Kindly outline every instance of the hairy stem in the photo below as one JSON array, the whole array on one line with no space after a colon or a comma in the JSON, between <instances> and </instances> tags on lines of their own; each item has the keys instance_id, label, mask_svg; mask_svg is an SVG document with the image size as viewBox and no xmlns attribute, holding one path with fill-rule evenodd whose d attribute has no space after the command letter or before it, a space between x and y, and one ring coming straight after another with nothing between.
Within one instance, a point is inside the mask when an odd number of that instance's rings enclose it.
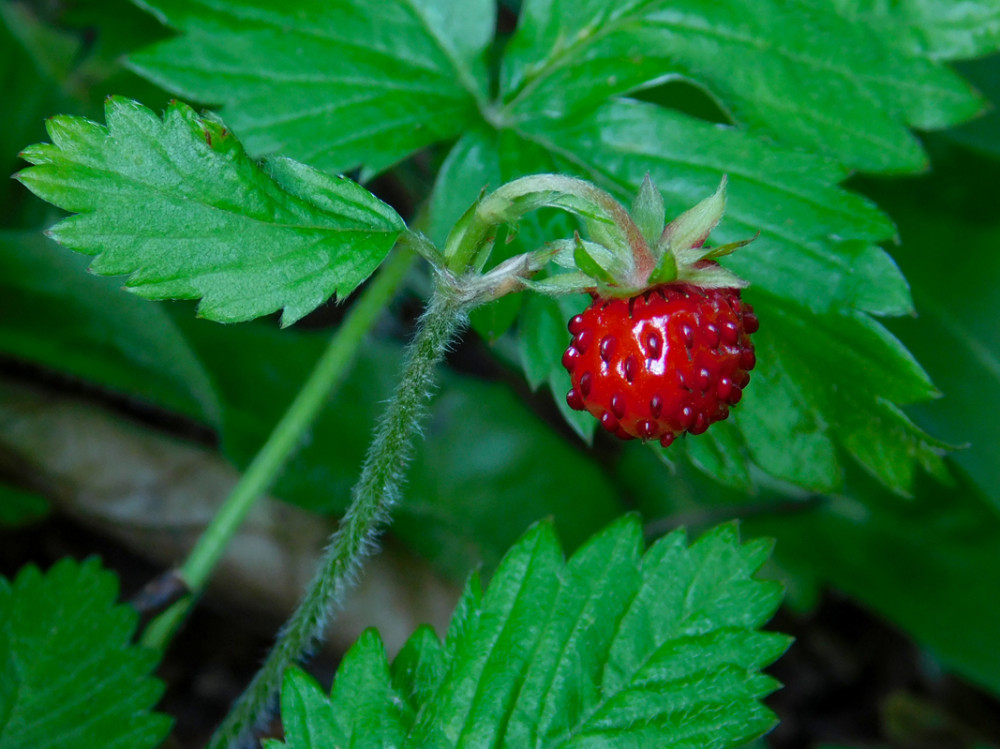
<instances>
[{"instance_id":1,"label":"hairy stem","mask_svg":"<svg viewBox=\"0 0 1000 749\"><path fill-rule=\"evenodd\" d=\"M164 649L186 617L194 601L204 588L229 544L256 503L270 488L312 424L324 404L345 375L365 336L389 301L413 262L414 256L408 251L398 251L389 258L352 306L307 380L264 444L203 533L177 573L191 594L178 601L151 622L144 631L141 640L144 645Z\"/></svg>"},{"instance_id":2,"label":"hairy stem","mask_svg":"<svg viewBox=\"0 0 1000 749\"><path fill-rule=\"evenodd\" d=\"M434 385L436 367L465 321L465 305L459 301L443 277L439 277L427 309L421 319L416 336L408 348L398 386L377 428L365 460L360 477L352 492L352 501L325 552L318 569L299 607L283 629L266 661L213 737L208 749L226 749L241 745L248 740L251 729L264 718L279 688L284 671L308 652L322 635L332 611L340 606L362 563L372 549L374 541L389 518L389 510L398 498L416 434Z\"/></svg>"},{"instance_id":3,"label":"hairy stem","mask_svg":"<svg viewBox=\"0 0 1000 749\"><path fill-rule=\"evenodd\" d=\"M587 181L555 174L537 174L513 180L477 201L458 221L449 235L443 252L448 268L458 273L473 269L481 269L493 244L498 226L517 223L526 213L545 207L559 208L581 217L593 235L599 236L613 228L620 233L638 255L636 261L648 275L655 263L644 238L626 209L610 194Z\"/></svg>"}]
</instances>

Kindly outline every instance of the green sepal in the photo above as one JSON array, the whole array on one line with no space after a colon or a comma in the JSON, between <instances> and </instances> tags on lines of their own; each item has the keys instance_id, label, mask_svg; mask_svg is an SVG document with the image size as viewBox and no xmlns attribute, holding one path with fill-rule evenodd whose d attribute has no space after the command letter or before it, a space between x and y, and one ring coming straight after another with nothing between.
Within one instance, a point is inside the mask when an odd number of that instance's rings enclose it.
<instances>
[{"instance_id":1,"label":"green sepal","mask_svg":"<svg viewBox=\"0 0 1000 749\"><path fill-rule=\"evenodd\" d=\"M665 209L662 195L653 183L648 171L632 204L631 215L636 225L650 247L655 247L664 229L665 217Z\"/></svg>"},{"instance_id":2,"label":"green sepal","mask_svg":"<svg viewBox=\"0 0 1000 749\"><path fill-rule=\"evenodd\" d=\"M571 273L563 273L543 279L535 280L526 279L522 281L523 285L532 291L550 296L559 296L571 294L584 293L591 290L595 287L594 280L589 276L581 272L573 272Z\"/></svg>"},{"instance_id":3,"label":"green sepal","mask_svg":"<svg viewBox=\"0 0 1000 749\"><path fill-rule=\"evenodd\" d=\"M678 266L677 261L673 253L668 251L663 253L659 258L656 266L649 276L648 281L648 285L658 285L672 282L678 279Z\"/></svg>"},{"instance_id":4,"label":"green sepal","mask_svg":"<svg viewBox=\"0 0 1000 749\"><path fill-rule=\"evenodd\" d=\"M589 256L612 275L618 275L621 269L622 262L617 255L602 244L584 239L577 234L574 239L557 240L546 244L544 248L553 252L551 259L557 265L572 270L578 270L575 254L578 243L582 245Z\"/></svg>"},{"instance_id":5,"label":"green sepal","mask_svg":"<svg viewBox=\"0 0 1000 749\"><path fill-rule=\"evenodd\" d=\"M616 281L615 277L606 269L600 265L588 251L583 242L578 232L574 232L574 238L575 244L573 252L573 256L576 267L595 280L604 284L615 285Z\"/></svg>"},{"instance_id":6,"label":"green sepal","mask_svg":"<svg viewBox=\"0 0 1000 749\"><path fill-rule=\"evenodd\" d=\"M700 268L689 266L683 269L678 275L678 281L695 285L705 288L746 288L750 283L732 272L713 263L706 267Z\"/></svg>"},{"instance_id":7,"label":"green sepal","mask_svg":"<svg viewBox=\"0 0 1000 749\"><path fill-rule=\"evenodd\" d=\"M708 252L702 255L702 259L714 259L728 255L743 247L748 245L757 239L761 235L759 230L754 236L743 240L728 243L711 248Z\"/></svg>"},{"instance_id":8,"label":"green sepal","mask_svg":"<svg viewBox=\"0 0 1000 749\"><path fill-rule=\"evenodd\" d=\"M663 231L659 239L657 249L662 254L701 246L721 219L725 211L728 176L724 175L716 192L670 222Z\"/></svg>"}]
</instances>

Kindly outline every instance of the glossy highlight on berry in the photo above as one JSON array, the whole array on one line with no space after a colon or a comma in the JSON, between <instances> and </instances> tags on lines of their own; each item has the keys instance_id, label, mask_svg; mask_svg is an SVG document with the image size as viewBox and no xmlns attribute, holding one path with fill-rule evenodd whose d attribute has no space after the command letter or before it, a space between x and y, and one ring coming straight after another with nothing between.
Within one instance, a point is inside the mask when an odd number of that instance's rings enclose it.
<instances>
[{"instance_id":1,"label":"glossy highlight on berry","mask_svg":"<svg viewBox=\"0 0 1000 749\"><path fill-rule=\"evenodd\" d=\"M566 400L573 409L589 411L607 431L623 439L659 440L665 448L683 433L702 434L714 422L729 418L730 408L739 402L757 361L750 335L758 330L760 324L751 306L741 300L738 288L703 288L689 284L674 283L653 287L629 299L595 296L591 306L568 323L573 339L562 358L573 383Z\"/></svg>"}]
</instances>

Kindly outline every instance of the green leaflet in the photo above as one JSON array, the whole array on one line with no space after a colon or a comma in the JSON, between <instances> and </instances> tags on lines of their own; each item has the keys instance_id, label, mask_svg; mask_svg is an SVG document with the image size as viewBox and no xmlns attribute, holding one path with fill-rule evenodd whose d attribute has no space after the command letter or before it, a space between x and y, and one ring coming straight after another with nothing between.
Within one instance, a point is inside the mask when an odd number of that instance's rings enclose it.
<instances>
[{"instance_id":1,"label":"green leaflet","mask_svg":"<svg viewBox=\"0 0 1000 749\"><path fill-rule=\"evenodd\" d=\"M357 747L535 746L539 747L656 746L714 749L738 746L768 730L774 718L759 701L778 685L759 671L786 650L788 638L759 630L780 602L781 587L752 577L771 551L768 542L740 543L734 525L717 527L689 547L683 532L674 532L642 555L640 527L630 516L602 531L565 563L549 524L536 525L508 552L484 594L474 577L462 598L443 646L427 628L419 629L390 666L376 633L365 633L343 661L328 699L309 678L296 671L286 677L282 698L286 743L272 742L268 749L318 749L334 738Z\"/></svg>"},{"instance_id":2,"label":"green leaflet","mask_svg":"<svg viewBox=\"0 0 1000 749\"><path fill-rule=\"evenodd\" d=\"M906 495L912 484L916 466L921 465L933 472L942 473L941 455L947 445L930 437L910 421L894 404L907 404L939 396L928 376L903 345L872 317L859 312L814 316L792 306L772 303L768 329L759 345L771 347L759 357L766 362L768 355L776 357L803 393L803 402L821 421L824 431L841 445L867 470L890 489ZM748 402L752 403L759 393L748 393ZM744 430L748 421L742 418L737 421ZM748 433L747 441L752 450L755 443ZM764 363L761 374L767 377L767 367Z\"/></svg>"},{"instance_id":3,"label":"green leaflet","mask_svg":"<svg viewBox=\"0 0 1000 749\"><path fill-rule=\"evenodd\" d=\"M913 408L920 422L950 442L968 446L951 456L980 491L1000 510L1000 463L997 459L997 447L1000 443L1000 423L992 416L1000 406L1000 335L996 311L1000 302L1000 257L996 250L1000 237L1000 226L990 190L1000 176L1000 164L951 146L942 150L938 168L904 192L895 193L881 188L882 196L899 218L901 238L907 251L901 254L901 267L908 273L920 316L893 321L892 328L926 367L945 397ZM942 248L959 247L942 265Z\"/></svg>"},{"instance_id":4,"label":"green leaflet","mask_svg":"<svg viewBox=\"0 0 1000 749\"><path fill-rule=\"evenodd\" d=\"M333 172L363 166L363 179L381 172L419 148L462 132L477 118L488 88L483 52L492 38L495 11L491 0L396 0L374 3L360 0L332 3L316 0L292 5L275 0L254 3L226 0L209 5L191 0L144 0L143 5L183 34L132 56L129 63L138 73L186 98L223 105L225 116L253 155L280 153Z\"/></svg>"},{"instance_id":5,"label":"green leaflet","mask_svg":"<svg viewBox=\"0 0 1000 749\"><path fill-rule=\"evenodd\" d=\"M833 4L841 15L855 23L878 29L886 41L913 55L923 55L940 60L967 59L994 52L1000 42L1000 2L996 0L965 0L958 2L947 0L836 0Z\"/></svg>"},{"instance_id":6,"label":"green leaflet","mask_svg":"<svg viewBox=\"0 0 1000 749\"><path fill-rule=\"evenodd\" d=\"M130 274L128 288L150 299L200 298L199 314L218 321L242 321L283 309L283 323L289 325L334 295L346 296L375 270L405 226L393 210L352 181L330 176L282 157L260 165L252 161L226 127L214 117L200 117L187 106L174 102L161 118L135 102L111 97L106 104L107 127L76 117L52 117L47 124L52 143L28 147L21 155L34 165L18 173L18 179L43 199L79 215L65 219L49 230L52 237L70 248L96 256L90 270L103 275Z\"/></svg>"},{"instance_id":7,"label":"green leaflet","mask_svg":"<svg viewBox=\"0 0 1000 749\"><path fill-rule=\"evenodd\" d=\"M893 35L840 15L827 4L770 0L724 0L707 4L698 0L630 0L626 2L540 0L525 3L518 29L505 54L502 76L502 95L507 119L517 122L569 117L590 111L607 98L669 75L686 77L708 86L738 124L788 145L827 155L848 166L869 171L914 171L926 165L925 155L907 126L929 129L954 125L979 113L984 103L956 74L925 56L894 42L894 38L908 31L901 22Z\"/></svg>"},{"instance_id":8,"label":"green leaflet","mask_svg":"<svg viewBox=\"0 0 1000 749\"><path fill-rule=\"evenodd\" d=\"M8 749L154 749L166 737L171 721L165 716L149 712L162 693L162 684L149 675L157 661L156 653L130 645L138 618L133 609L116 604L118 589L116 576L102 569L96 558L80 563L64 558L43 575L33 566L24 568L13 582L0 578L0 745Z\"/></svg>"}]
</instances>

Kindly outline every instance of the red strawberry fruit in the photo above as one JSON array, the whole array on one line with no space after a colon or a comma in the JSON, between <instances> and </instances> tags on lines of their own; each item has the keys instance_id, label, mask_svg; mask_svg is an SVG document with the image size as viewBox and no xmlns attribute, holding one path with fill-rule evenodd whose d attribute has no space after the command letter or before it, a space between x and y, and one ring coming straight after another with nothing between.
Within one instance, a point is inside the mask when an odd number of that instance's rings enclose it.
<instances>
[{"instance_id":1,"label":"red strawberry fruit","mask_svg":"<svg viewBox=\"0 0 1000 749\"><path fill-rule=\"evenodd\" d=\"M747 284L715 261L748 243L744 241L708 248L704 243L724 212L726 179L714 195L665 225L663 199L647 177L629 213L622 209L612 212L609 222L589 224L593 241L585 242L578 236L565 246L558 261L579 271L574 290L587 290L594 297L591 306L568 322L572 341L561 359L573 383L566 400L573 409L591 412L605 429L623 439L658 440L666 448L681 434L702 434L712 423L728 418L730 408L740 401L756 361L750 337L760 326L752 307L741 300L741 288Z\"/></svg>"},{"instance_id":2,"label":"red strawberry fruit","mask_svg":"<svg viewBox=\"0 0 1000 749\"><path fill-rule=\"evenodd\" d=\"M729 407L739 402L756 359L750 337L759 326L751 306L741 301L738 288L705 288L690 284L672 283L652 288L628 299L597 296L588 308L568 322L573 339L561 360L571 376L572 386L566 400L573 409L590 411L606 430L622 438L658 439L665 448L681 433L701 434L714 422L728 418Z\"/></svg>"}]
</instances>

